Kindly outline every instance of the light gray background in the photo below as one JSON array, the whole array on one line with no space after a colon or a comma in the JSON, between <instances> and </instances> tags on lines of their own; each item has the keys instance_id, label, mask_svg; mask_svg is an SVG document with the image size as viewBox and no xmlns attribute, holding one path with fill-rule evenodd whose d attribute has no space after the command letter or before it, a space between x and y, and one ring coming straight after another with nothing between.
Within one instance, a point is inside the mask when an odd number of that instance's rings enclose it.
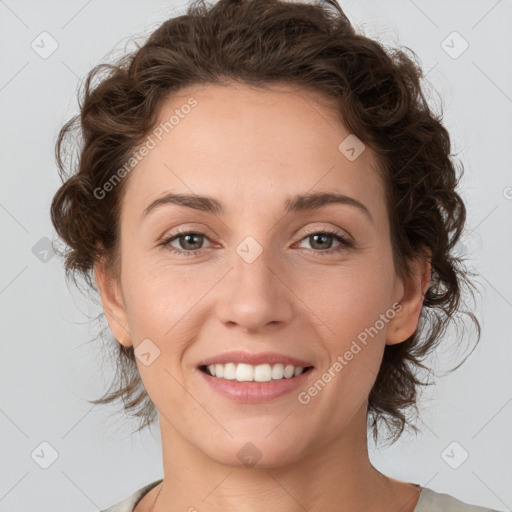
<instances>
[{"instance_id":1,"label":"light gray background","mask_svg":"<svg viewBox=\"0 0 512 512\"><path fill-rule=\"evenodd\" d=\"M85 400L99 397L111 376L102 363L101 343L90 342L96 325L87 323L87 315L96 314L98 308L65 283L62 261L48 253L44 264L45 237L55 236L49 218L49 203L59 184L53 150L58 128L77 111L76 89L82 77L110 54L119 55L131 36L147 34L166 18L182 12L185 5L169 1L83 0L52 2L0 0L0 100L2 149L0 159L2 182L0 197L1 244L0 305L2 339L0 424L1 430L0 511L91 511L107 507L163 475L158 427L130 437L133 426L110 408L93 407ZM469 254L470 264L480 273L481 295L475 310L483 325L481 344L459 370L439 380L422 401L422 434L417 438L408 435L391 448L375 450L370 442L371 458L380 470L399 479L415 482L472 503L510 511L512 506L512 445L511 326L512 309L511 256L512 199L511 147L512 99L511 40L512 4L509 0L449 1L405 0L366 0L341 3L354 24L368 35L389 43L406 45L418 54L428 77L444 103L446 124L451 132L454 148L466 169L462 193L468 204L468 234L458 249ZM30 47L43 30L49 32L60 47L45 60ZM455 440L470 456L458 469L452 469L440 454ZM42 469L30 455L46 441L58 451L58 459L47 469ZM440 354L437 367L447 369L458 359L453 351ZM469 43L469 49L454 59L444 49L457 53L463 42L455 36L445 39L455 30ZM452 459L460 457L461 448L455 447Z\"/></svg>"}]
</instances>

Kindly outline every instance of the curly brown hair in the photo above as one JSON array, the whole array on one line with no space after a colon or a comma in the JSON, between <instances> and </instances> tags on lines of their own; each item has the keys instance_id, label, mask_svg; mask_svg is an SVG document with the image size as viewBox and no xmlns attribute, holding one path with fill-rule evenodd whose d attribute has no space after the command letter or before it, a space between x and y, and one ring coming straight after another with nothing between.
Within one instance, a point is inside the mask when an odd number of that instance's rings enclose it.
<instances>
[{"instance_id":1,"label":"curly brown hair","mask_svg":"<svg viewBox=\"0 0 512 512\"><path fill-rule=\"evenodd\" d=\"M91 70L79 95L80 113L61 128L55 148L62 184L52 200L51 217L56 231L68 247L60 253L65 257L66 278L84 277L88 286L97 291L93 275L94 264L102 257L115 272L118 256L119 208L127 176L102 199L96 194L123 166L153 128L162 102L171 94L188 85L239 82L260 87L277 82L305 87L334 99L346 127L375 152L385 182L395 268L399 277L410 275L409 259L427 256L431 263L431 281L425 296L417 331L404 342L385 346L383 361L368 400L368 425L377 441L381 421L395 442L406 426L418 431L405 412L416 411L419 387L431 384L419 378L419 370L429 371L424 359L434 350L460 312L469 316L477 328L476 342L480 337L480 324L472 312L463 310L463 287L474 288L469 272L454 248L462 233L466 217L465 205L456 190L460 180L451 157L449 134L441 122L443 116L430 110L422 88L423 73L414 52L406 48L390 48L356 32L335 0L314 4L269 0L220 0L213 5L197 0L188 6L186 14L166 20L137 50L124 55L114 64L101 64ZM136 365L133 347L125 347L111 337L108 345L115 353L117 373L108 392L94 404L123 401L125 411L142 420L137 431L152 423L157 411L145 390ZM70 157L69 144L78 133L81 139L76 163Z\"/></svg>"}]
</instances>

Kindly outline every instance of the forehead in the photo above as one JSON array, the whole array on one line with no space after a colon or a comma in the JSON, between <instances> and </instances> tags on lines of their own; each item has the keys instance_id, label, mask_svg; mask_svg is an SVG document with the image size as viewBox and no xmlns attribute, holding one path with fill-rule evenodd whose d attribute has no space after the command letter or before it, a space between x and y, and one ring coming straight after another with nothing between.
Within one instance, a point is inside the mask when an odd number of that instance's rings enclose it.
<instances>
[{"instance_id":1,"label":"forehead","mask_svg":"<svg viewBox=\"0 0 512 512\"><path fill-rule=\"evenodd\" d=\"M144 209L148 202L169 191L213 195L228 206L263 201L267 209L274 200L281 204L283 197L315 190L330 191L348 195L367 203L373 203L374 210L384 206L384 189L377 168L375 156L368 147L358 146L356 150L364 149L356 159L347 158L346 147L358 142L343 124L339 109L333 100L316 92L285 84L272 85L270 89L252 87L240 84L218 85L209 84L185 88L167 98L160 107L156 124L149 136L154 146L133 170L125 193L130 195L130 204L137 203L139 210Z\"/></svg>"}]
</instances>

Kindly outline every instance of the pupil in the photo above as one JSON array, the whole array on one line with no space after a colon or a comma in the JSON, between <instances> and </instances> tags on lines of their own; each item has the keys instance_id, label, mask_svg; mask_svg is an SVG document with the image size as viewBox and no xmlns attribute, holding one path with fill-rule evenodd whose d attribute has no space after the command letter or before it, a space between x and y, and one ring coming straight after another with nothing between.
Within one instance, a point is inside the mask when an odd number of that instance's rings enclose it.
<instances>
[{"instance_id":1,"label":"pupil","mask_svg":"<svg viewBox=\"0 0 512 512\"><path fill-rule=\"evenodd\" d=\"M199 237L202 235L192 234L188 234L183 236L184 240L185 238L185 244L189 244L190 238L191 239L195 237ZM190 242L193 246L196 245L200 245L199 241L198 243L197 241L195 244L192 242ZM198 247L192 247L192 249L196 249Z\"/></svg>"},{"instance_id":2,"label":"pupil","mask_svg":"<svg viewBox=\"0 0 512 512\"><path fill-rule=\"evenodd\" d=\"M330 235L322 234L311 235L315 241L313 242L316 243L316 240L314 239L318 238L316 237L323 238L324 242L325 242L326 237L327 239L330 238ZM327 248L329 248L328 246Z\"/></svg>"}]
</instances>

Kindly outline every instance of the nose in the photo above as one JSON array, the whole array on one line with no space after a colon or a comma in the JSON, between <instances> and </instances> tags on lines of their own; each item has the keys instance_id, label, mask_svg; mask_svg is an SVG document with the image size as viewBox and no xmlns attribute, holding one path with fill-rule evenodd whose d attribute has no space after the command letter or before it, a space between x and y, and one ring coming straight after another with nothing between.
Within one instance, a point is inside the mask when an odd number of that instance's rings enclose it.
<instances>
[{"instance_id":1,"label":"nose","mask_svg":"<svg viewBox=\"0 0 512 512\"><path fill-rule=\"evenodd\" d=\"M286 285L286 279L284 273L268 251L264 251L252 262L235 253L231 261L232 267L219 290L217 305L217 316L221 322L232 327L236 325L248 332L256 332L271 325L275 327L286 324L293 316L293 293Z\"/></svg>"}]
</instances>

